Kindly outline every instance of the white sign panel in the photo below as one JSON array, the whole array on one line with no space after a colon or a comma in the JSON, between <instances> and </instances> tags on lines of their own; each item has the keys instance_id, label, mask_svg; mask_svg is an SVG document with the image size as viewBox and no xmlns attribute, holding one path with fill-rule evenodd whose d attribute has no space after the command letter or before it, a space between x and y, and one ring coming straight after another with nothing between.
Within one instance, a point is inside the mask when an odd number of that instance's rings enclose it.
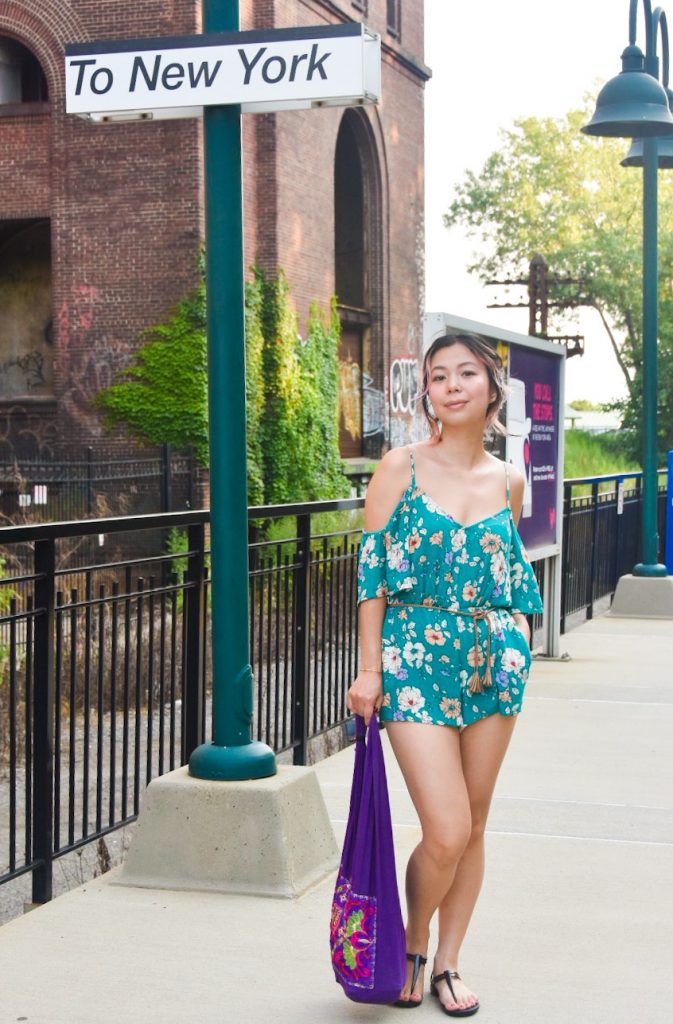
<instances>
[{"instance_id":1,"label":"white sign panel","mask_svg":"<svg viewBox=\"0 0 673 1024\"><path fill-rule=\"evenodd\" d=\"M310 28L211 34L188 37L94 42L66 45L66 112L101 120L122 120L130 118L199 116L206 105L240 105L243 111L260 112L328 105L341 106L377 102L380 94L380 37L359 22Z\"/></svg>"}]
</instances>

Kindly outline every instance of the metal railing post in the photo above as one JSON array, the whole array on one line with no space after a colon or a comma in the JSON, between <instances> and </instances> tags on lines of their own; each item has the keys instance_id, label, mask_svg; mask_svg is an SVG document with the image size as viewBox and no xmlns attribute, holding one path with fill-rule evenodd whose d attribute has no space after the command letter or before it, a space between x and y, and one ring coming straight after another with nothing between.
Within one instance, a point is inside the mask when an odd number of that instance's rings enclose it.
<instances>
[{"instance_id":1,"label":"metal railing post","mask_svg":"<svg viewBox=\"0 0 673 1024\"><path fill-rule=\"evenodd\" d=\"M673 450L669 450L667 454L667 473L666 508L664 521L665 527L665 550L664 559L667 569L669 575L673 575Z\"/></svg>"},{"instance_id":2,"label":"metal railing post","mask_svg":"<svg viewBox=\"0 0 673 1024\"><path fill-rule=\"evenodd\" d=\"M55 586L55 541L53 537L35 542L34 556L35 576L35 633L33 731L33 784L34 792L33 815L33 859L37 864L32 876L32 899L34 903L44 903L52 898L53 833L54 731L54 692Z\"/></svg>"},{"instance_id":3,"label":"metal railing post","mask_svg":"<svg viewBox=\"0 0 673 1024\"><path fill-rule=\"evenodd\" d=\"M615 511L616 521L615 525L614 570L613 578L610 582L610 590L614 593L620 574L620 555L622 540L622 523L624 500L624 477L619 476L615 478Z\"/></svg>"},{"instance_id":4,"label":"metal railing post","mask_svg":"<svg viewBox=\"0 0 673 1024\"><path fill-rule=\"evenodd\" d=\"M90 445L87 449L86 469L87 473L87 516L91 517L93 512L94 499L93 486L93 449Z\"/></svg>"},{"instance_id":5,"label":"metal railing post","mask_svg":"<svg viewBox=\"0 0 673 1024\"><path fill-rule=\"evenodd\" d=\"M564 635L566 626L567 598L569 571L568 557L571 510L572 485L564 484L563 518L562 533L561 588L560 633Z\"/></svg>"},{"instance_id":6,"label":"metal railing post","mask_svg":"<svg viewBox=\"0 0 673 1024\"><path fill-rule=\"evenodd\" d=\"M171 446L165 443L161 445L161 513L172 512L172 489L171 466Z\"/></svg>"},{"instance_id":7,"label":"metal railing post","mask_svg":"<svg viewBox=\"0 0 673 1024\"><path fill-rule=\"evenodd\" d=\"M294 652L292 684L293 688L292 719L293 764L298 765L306 765L308 756L308 732L309 710L308 688L310 615L309 591L310 583L311 531L310 514L297 515L297 534L299 541L297 552L297 558L299 565L295 578L296 587L293 647Z\"/></svg>"},{"instance_id":8,"label":"metal railing post","mask_svg":"<svg viewBox=\"0 0 673 1024\"><path fill-rule=\"evenodd\" d=\"M590 568L586 599L587 601L587 619L593 619L593 614L594 592L595 587L594 580L595 575L598 533L598 516L599 512L598 499L598 481L592 482L592 503L593 507L592 520L592 534L590 558Z\"/></svg>"},{"instance_id":9,"label":"metal railing post","mask_svg":"<svg viewBox=\"0 0 673 1024\"><path fill-rule=\"evenodd\" d=\"M185 702L184 729L182 740L182 762L186 765L191 754L204 740L202 726L205 685L204 674L204 622L206 602L205 595L205 528L203 524L196 524L188 527L188 549L190 553L185 579L184 613L186 617L183 696Z\"/></svg>"}]
</instances>

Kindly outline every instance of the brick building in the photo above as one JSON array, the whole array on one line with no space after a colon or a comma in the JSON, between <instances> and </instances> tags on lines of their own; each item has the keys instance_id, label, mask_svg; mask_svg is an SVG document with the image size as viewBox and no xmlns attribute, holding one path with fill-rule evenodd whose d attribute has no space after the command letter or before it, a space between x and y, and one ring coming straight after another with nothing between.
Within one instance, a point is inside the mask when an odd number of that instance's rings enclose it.
<instances>
[{"instance_id":1,"label":"brick building","mask_svg":"<svg viewBox=\"0 0 673 1024\"><path fill-rule=\"evenodd\" d=\"M0 460L66 456L91 445L121 452L129 443L105 434L90 399L130 360L142 328L161 320L195 281L195 255L204 230L200 120L94 125L64 113L64 44L99 39L195 34L201 30L199 0L0 0ZM327 305L336 292L343 328L340 362L343 456L378 455L383 447L404 442L415 433L409 401L415 382L423 301L423 88L429 74L423 63L423 1L416 0L241 0L241 28L293 27L362 18L383 36L382 99L378 107L249 115L244 120L245 265L258 264L268 271L284 268L303 328L312 299Z\"/></svg>"}]
</instances>

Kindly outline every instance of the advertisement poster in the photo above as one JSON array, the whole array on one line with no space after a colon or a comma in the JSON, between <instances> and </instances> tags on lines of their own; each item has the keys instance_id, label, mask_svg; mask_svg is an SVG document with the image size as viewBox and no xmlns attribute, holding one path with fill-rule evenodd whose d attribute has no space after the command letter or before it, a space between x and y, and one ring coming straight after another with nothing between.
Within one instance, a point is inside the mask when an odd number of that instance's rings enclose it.
<instances>
[{"instance_id":1,"label":"advertisement poster","mask_svg":"<svg viewBox=\"0 0 673 1024\"><path fill-rule=\"evenodd\" d=\"M508 382L506 459L518 467L525 477L524 501L519 530L528 551L556 543L558 536L557 511L556 507L558 474L563 468L558 466L560 418L560 383L561 361L558 357L523 346L510 345L508 363L509 378Z\"/></svg>"}]
</instances>

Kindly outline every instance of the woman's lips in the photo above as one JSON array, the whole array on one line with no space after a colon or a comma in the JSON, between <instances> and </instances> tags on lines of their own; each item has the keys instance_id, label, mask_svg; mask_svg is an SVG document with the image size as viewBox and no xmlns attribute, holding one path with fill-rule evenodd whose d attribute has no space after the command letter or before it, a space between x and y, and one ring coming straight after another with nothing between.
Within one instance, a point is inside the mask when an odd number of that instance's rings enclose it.
<instances>
[{"instance_id":1,"label":"woman's lips","mask_svg":"<svg viewBox=\"0 0 673 1024\"><path fill-rule=\"evenodd\" d=\"M466 403L466 401L458 401L460 402L448 403L447 403L446 407L450 409L454 409L463 407Z\"/></svg>"}]
</instances>

